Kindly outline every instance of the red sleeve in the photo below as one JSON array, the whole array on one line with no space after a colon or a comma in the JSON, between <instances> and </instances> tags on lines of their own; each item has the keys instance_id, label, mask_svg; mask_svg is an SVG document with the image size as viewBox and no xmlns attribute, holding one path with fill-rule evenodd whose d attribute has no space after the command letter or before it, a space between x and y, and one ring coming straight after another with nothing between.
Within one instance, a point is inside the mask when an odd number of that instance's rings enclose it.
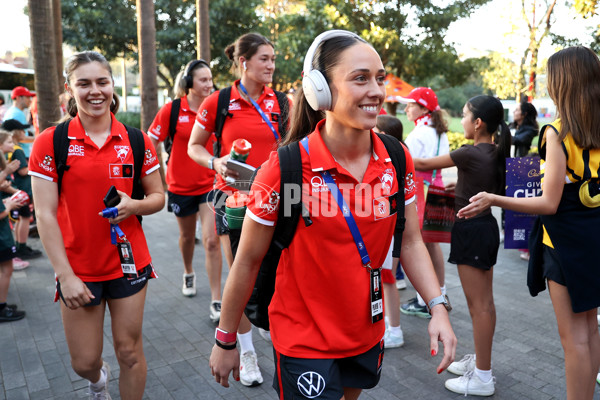
<instances>
[{"instance_id":1,"label":"red sleeve","mask_svg":"<svg viewBox=\"0 0 600 400\"><path fill-rule=\"evenodd\" d=\"M162 142L167 138L170 126L170 117L172 106L172 102L169 102L160 109L148 130L148 135L154 139Z\"/></svg>"},{"instance_id":2,"label":"red sleeve","mask_svg":"<svg viewBox=\"0 0 600 400\"><path fill-rule=\"evenodd\" d=\"M277 219L280 196L280 190L281 178L279 161L277 151L272 151L268 160L263 163L255 178L249 194L249 201L247 207L247 215L255 221L264 225L274 226Z\"/></svg>"},{"instance_id":3,"label":"red sleeve","mask_svg":"<svg viewBox=\"0 0 600 400\"><path fill-rule=\"evenodd\" d=\"M411 156L407 148L402 144L404 150L406 162L405 181L404 194L405 192L405 204L407 205L414 201L416 193L417 188L415 180L415 170L413 161Z\"/></svg>"},{"instance_id":4,"label":"red sleeve","mask_svg":"<svg viewBox=\"0 0 600 400\"><path fill-rule=\"evenodd\" d=\"M144 134L144 145L145 149L144 154L144 161L141 174L142 177L151 173L158 169L160 166L156 152L156 151L148 135Z\"/></svg>"},{"instance_id":5,"label":"red sleeve","mask_svg":"<svg viewBox=\"0 0 600 400\"><path fill-rule=\"evenodd\" d=\"M213 93L204 100L201 105L197 113L196 119L196 123L204 130L208 132L215 132L215 124L217 111L219 91Z\"/></svg>"},{"instance_id":6,"label":"red sleeve","mask_svg":"<svg viewBox=\"0 0 600 400\"><path fill-rule=\"evenodd\" d=\"M54 157L54 150L53 139L55 127L51 127L46 129L43 133L38 136L34 142L29 162L29 175L34 176L51 181L56 182L58 176L56 170L56 163Z\"/></svg>"}]
</instances>

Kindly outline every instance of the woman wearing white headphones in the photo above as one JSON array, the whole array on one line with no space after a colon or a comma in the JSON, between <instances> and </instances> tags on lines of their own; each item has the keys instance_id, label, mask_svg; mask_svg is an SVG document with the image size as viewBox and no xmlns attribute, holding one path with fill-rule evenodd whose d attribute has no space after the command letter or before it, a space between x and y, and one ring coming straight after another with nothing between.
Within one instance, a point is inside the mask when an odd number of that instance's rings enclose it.
<instances>
[{"instance_id":1,"label":"woman wearing white headphones","mask_svg":"<svg viewBox=\"0 0 600 400\"><path fill-rule=\"evenodd\" d=\"M385 71L378 53L356 34L345 31L328 31L316 38L305 57L303 88L298 91L289 135L284 143L299 148L302 160L303 200L312 221L310 225L299 223L290 247L284 249L278 266L275 293L269 307L269 316L275 363L274 387L282 398L357 399L363 389L374 387L379 381L383 351L384 323L379 270L386 256L396 224L396 212L402 205L395 202L399 190L404 194L406 223L402 240L402 263L411 280L429 303L432 317L429 327L432 356L438 353L438 340L444 344L444 357L438 367L440 373L454 358L456 341L431 263L421 237L415 203L414 168L408 151L404 148L406 164L404 179L397 179L394 166L382 140L372 131L385 97ZM216 381L227 387L230 371L237 380L236 330L262 260L272 239L278 214L276 208L263 207L270 201L288 193L280 187L279 156L274 151L255 177L246 214L237 256L232 267L224 293L221 318L209 365ZM399 187L399 181L405 182L405 188ZM315 187L316 181L325 183Z\"/></svg>"}]
</instances>

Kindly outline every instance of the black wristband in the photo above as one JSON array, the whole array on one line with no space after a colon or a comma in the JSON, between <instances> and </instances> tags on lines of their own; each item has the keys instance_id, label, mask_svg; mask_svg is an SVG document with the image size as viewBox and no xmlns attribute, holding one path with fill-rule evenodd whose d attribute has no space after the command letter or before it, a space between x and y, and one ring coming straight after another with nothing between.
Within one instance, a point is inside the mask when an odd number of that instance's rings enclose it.
<instances>
[{"instance_id":1,"label":"black wristband","mask_svg":"<svg viewBox=\"0 0 600 400\"><path fill-rule=\"evenodd\" d=\"M236 341L232 344L224 344L218 340L215 340L217 346L225 350L231 350L235 349L237 345L237 341Z\"/></svg>"}]
</instances>

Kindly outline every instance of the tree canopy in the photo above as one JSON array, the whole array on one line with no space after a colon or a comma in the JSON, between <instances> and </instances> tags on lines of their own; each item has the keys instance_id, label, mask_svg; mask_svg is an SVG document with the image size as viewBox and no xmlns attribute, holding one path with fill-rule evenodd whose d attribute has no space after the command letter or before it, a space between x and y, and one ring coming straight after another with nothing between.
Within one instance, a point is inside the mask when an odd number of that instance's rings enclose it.
<instances>
[{"instance_id":1,"label":"tree canopy","mask_svg":"<svg viewBox=\"0 0 600 400\"><path fill-rule=\"evenodd\" d=\"M462 84L474 71L472 63L460 61L451 43L446 43L445 33L452 22L464 17L489 0L461 0L444 3L432 0L402 0L386 1L364 0L281 0L277 1L251 0L240 2L236 0L211 0L209 13L213 74L219 83L231 82L232 77L228 71L231 63L223 53L224 48L243 33L254 31L264 34L274 43L277 57L277 67L274 79L277 87L285 89L300 80L303 58L313 38L326 29L344 29L357 32L375 47L389 71L414 85L425 85L432 80L444 87L450 87ZM65 42L79 50L96 48L109 59L125 56L137 59L135 0L62 0ZM195 57L195 0L172 1L168 0L156 0L157 60L160 66L157 72L165 86L171 86L182 65Z\"/></svg>"}]
</instances>

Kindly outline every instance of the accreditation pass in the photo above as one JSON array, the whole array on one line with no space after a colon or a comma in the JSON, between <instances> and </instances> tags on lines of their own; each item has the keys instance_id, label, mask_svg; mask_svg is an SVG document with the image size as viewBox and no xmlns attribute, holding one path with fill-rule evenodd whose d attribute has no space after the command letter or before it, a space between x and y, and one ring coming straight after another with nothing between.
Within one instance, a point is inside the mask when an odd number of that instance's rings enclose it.
<instances>
[{"instance_id":1,"label":"accreditation pass","mask_svg":"<svg viewBox=\"0 0 600 400\"><path fill-rule=\"evenodd\" d=\"M374 323L382 319L383 319L383 310L382 291L381 268L376 269L370 269L370 273L371 311L372 323Z\"/></svg>"}]
</instances>

